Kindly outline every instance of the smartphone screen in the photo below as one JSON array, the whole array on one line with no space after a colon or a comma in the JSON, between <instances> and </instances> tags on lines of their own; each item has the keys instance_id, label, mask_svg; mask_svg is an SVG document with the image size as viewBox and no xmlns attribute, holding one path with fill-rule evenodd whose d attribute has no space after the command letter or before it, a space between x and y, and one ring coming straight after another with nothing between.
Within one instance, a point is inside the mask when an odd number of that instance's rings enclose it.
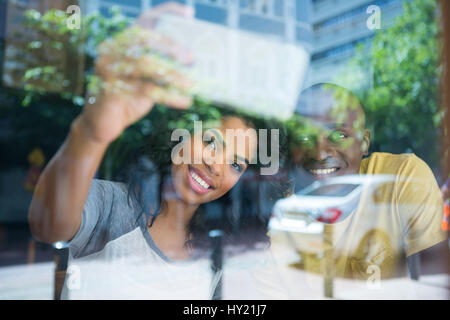
<instances>
[{"instance_id":1,"label":"smartphone screen","mask_svg":"<svg viewBox=\"0 0 450 320\"><path fill-rule=\"evenodd\" d=\"M302 85L303 79L309 63L309 55L306 50L297 44L283 42L279 39L230 28L208 22L171 15L162 15L154 30L170 38L190 51L194 58L194 63L185 70L194 82L193 94L211 101L216 104L238 109L264 116L277 118L283 120L288 119L293 113Z\"/></svg>"}]
</instances>

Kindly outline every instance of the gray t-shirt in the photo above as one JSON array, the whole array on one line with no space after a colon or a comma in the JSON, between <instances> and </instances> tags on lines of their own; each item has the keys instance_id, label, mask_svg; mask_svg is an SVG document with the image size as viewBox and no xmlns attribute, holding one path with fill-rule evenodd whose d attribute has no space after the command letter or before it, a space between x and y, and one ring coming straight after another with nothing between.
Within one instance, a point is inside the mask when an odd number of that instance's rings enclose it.
<instances>
[{"instance_id":1,"label":"gray t-shirt","mask_svg":"<svg viewBox=\"0 0 450 320\"><path fill-rule=\"evenodd\" d=\"M140 214L140 207L128 197L126 185L119 183L94 179L91 184L83 212L80 229L69 244L69 264L62 294L62 299L210 299L217 282L212 273L208 257L198 257L182 261L169 259L156 245L148 232L145 215ZM243 299L255 299L263 297L287 298L274 289L278 284L273 285L272 276L267 277L268 263L266 252L248 252L244 255L226 260L224 268L223 281L228 281L229 285L224 285L224 298ZM269 290L268 295L260 290L258 283L267 283L268 279L271 284L263 286ZM257 270L262 271L263 281L256 280ZM233 283L239 286L233 289ZM247 290L240 290L243 286Z\"/></svg>"},{"instance_id":2,"label":"gray t-shirt","mask_svg":"<svg viewBox=\"0 0 450 320\"><path fill-rule=\"evenodd\" d=\"M69 264L63 290L62 297L72 299L188 299L192 298L209 299L211 276L208 259L192 259L185 261L175 261L168 258L156 245L148 232L145 215L140 214L139 206L128 196L126 184L94 179L91 184L83 212L81 226L77 233L69 243Z\"/></svg>"},{"instance_id":3,"label":"gray t-shirt","mask_svg":"<svg viewBox=\"0 0 450 320\"><path fill-rule=\"evenodd\" d=\"M80 229L70 242L70 253L75 258L80 258L103 250L106 244L134 230L139 227L148 243L160 256L163 260L169 260L156 246L152 240L146 228L146 221L145 215L141 214L140 206L128 196L127 186L122 183L94 179L91 184L84 207Z\"/></svg>"}]
</instances>

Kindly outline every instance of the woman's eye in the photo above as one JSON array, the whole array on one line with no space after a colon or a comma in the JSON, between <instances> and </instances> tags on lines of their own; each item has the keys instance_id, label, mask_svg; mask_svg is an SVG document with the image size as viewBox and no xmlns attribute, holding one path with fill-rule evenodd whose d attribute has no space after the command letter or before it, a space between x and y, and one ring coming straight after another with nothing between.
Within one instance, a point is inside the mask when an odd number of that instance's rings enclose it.
<instances>
[{"instance_id":1,"label":"woman's eye","mask_svg":"<svg viewBox=\"0 0 450 320\"><path fill-rule=\"evenodd\" d=\"M217 149L216 140L214 137L211 137L209 141L205 141L207 147L211 148L211 150L215 151Z\"/></svg>"},{"instance_id":2,"label":"woman's eye","mask_svg":"<svg viewBox=\"0 0 450 320\"><path fill-rule=\"evenodd\" d=\"M243 170L243 166L235 162L232 164L232 166L237 172L241 173Z\"/></svg>"}]
</instances>

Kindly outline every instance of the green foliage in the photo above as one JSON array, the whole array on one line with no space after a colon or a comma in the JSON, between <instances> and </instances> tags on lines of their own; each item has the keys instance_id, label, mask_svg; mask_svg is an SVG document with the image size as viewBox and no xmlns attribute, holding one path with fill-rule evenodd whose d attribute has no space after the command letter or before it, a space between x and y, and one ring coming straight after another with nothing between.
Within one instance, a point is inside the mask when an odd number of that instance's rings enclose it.
<instances>
[{"instance_id":1,"label":"green foliage","mask_svg":"<svg viewBox=\"0 0 450 320\"><path fill-rule=\"evenodd\" d=\"M66 15L64 11L51 10L42 15L38 11L30 10L26 12L24 22L27 32L35 32L39 41L29 41L22 44L23 52L32 53L30 60L23 60L27 66L23 76L24 91L8 90L4 96L0 96L0 105L13 124L13 129L21 138L23 149L15 156L25 160L27 152L36 146L41 146L48 157L54 153L61 144L69 129L71 123L82 109L86 87L95 87L97 78L94 74L94 66L98 44L124 30L131 23L131 19L121 14L119 10L113 7L109 18L96 13L81 18L81 29L69 30L66 25ZM194 120L208 121L221 119L225 115L235 112L212 106L210 102L195 97L192 107L183 111L157 106L145 117L131 126L115 141L109 147L99 169L99 178L114 179L120 176L132 157L133 153L142 151L143 146L151 146L150 155L156 162L159 155L166 154L170 145L170 131L176 128L192 129ZM82 77L84 83L81 92L76 92L73 86L66 85L73 77L61 66L51 60L52 52L63 52L76 58L84 56L84 66ZM0 141L4 148L13 148L13 142ZM73 65L80 65L80 59L74 59ZM261 126L266 124L261 120ZM19 101L23 101L21 107Z\"/></svg>"},{"instance_id":2,"label":"green foliage","mask_svg":"<svg viewBox=\"0 0 450 320\"><path fill-rule=\"evenodd\" d=\"M14 58L17 65L23 66L23 70L18 70L21 89L1 87L0 96L0 116L8 121L10 131L15 134L0 140L0 145L3 150L8 150L2 158L1 166L18 165L27 165L26 158L29 151L38 145L43 149L48 159L58 148L67 134L72 121L81 111L84 104L84 97L85 85L94 73L94 63L97 45L109 37L122 30L131 23L131 19L121 14L116 8L112 8L110 17L105 17L96 12L82 18L80 29L69 29L66 22L67 16L65 12L60 10L50 10L42 14L34 9L25 11L20 31L15 34L8 46L14 46L16 52ZM78 77L73 77L76 72Z\"/></svg>"},{"instance_id":3,"label":"green foliage","mask_svg":"<svg viewBox=\"0 0 450 320\"><path fill-rule=\"evenodd\" d=\"M19 34L19 38L26 39L21 48L24 53L22 62L26 65L26 70L22 79L26 94L22 102L23 106L28 106L34 98L38 100L50 92L58 93L63 100L69 100L74 104L80 106L84 105L83 87L85 78L88 80L93 74L93 64L96 54L96 47L106 39L121 31L131 23L131 19L123 15L116 7L112 7L110 11L111 17L105 17L96 12L81 19L81 29L70 29L67 25L67 16L64 11L52 9L42 14L35 10L27 10L24 15L23 25L27 34L31 34L36 40L28 41L29 37ZM63 57L64 63L55 59L55 57ZM76 69L84 64L84 71ZM77 72L82 73L80 77L76 77Z\"/></svg>"},{"instance_id":4,"label":"green foliage","mask_svg":"<svg viewBox=\"0 0 450 320\"><path fill-rule=\"evenodd\" d=\"M440 50L437 1L431 0L418 0L410 2L404 2L404 13L398 17L393 26L387 29L380 29L376 34L370 47L359 47L356 56L351 62L348 71L355 65L371 75L371 83L369 87L361 88L357 93L361 100L366 113L368 126L372 129L373 138L371 144L371 150L398 153L412 151L429 163L432 167L437 164L438 128L443 115L439 110L438 90L441 67L439 57ZM352 87L356 87L360 79L356 77Z\"/></svg>"}]
</instances>

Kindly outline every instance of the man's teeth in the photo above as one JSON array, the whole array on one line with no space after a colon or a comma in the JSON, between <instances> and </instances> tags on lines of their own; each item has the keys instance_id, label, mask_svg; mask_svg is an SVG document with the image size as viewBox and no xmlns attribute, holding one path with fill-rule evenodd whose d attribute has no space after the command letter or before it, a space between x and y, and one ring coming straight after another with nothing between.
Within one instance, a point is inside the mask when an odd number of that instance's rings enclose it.
<instances>
[{"instance_id":1,"label":"man's teeth","mask_svg":"<svg viewBox=\"0 0 450 320\"><path fill-rule=\"evenodd\" d=\"M309 170L312 174L317 175L329 174L334 172L338 169L336 168L330 168L328 169L311 169Z\"/></svg>"},{"instance_id":2,"label":"man's teeth","mask_svg":"<svg viewBox=\"0 0 450 320\"><path fill-rule=\"evenodd\" d=\"M204 188L207 189L211 186L208 184L195 173L194 172L190 170L190 174L193 179Z\"/></svg>"}]
</instances>

